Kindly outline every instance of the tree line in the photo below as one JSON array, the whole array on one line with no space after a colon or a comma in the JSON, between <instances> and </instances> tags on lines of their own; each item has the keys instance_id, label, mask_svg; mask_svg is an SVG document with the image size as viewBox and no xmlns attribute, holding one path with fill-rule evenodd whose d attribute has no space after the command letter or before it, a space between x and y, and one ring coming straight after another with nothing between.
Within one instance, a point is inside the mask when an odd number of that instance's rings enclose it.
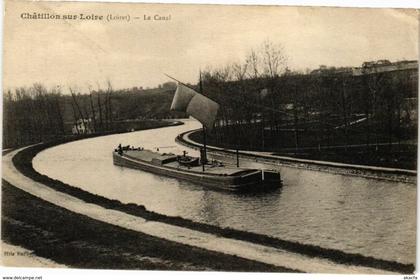
<instances>
[{"instance_id":1,"label":"tree line","mask_svg":"<svg viewBox=\"0 0 420 280\"><path fill-rule=\"evenodd\" d=\"M313 74L293 72L287 68L287 58L281 45L266 41L257 50L251 50L242 62L230 64L219 68L209 68L202 73L203 93L221 105L214 131L209 139L215 143L251 149L275 151L288 149L297 151L307 148L321 150L326 147L337 145L343 146L346 151L348 146L357 144L376 149L385 143L390 145L416 138L417 124L417 70L410 70L386 72L376 72L371 69L364 75L357 76L348 71L329 71Z\"/></svg>"},{"instance_id":2,"label":"tree line","mask_svg":"<svg viewBox=\"0 0 420 280\"><path fill-rule=\"evenodd\" d=\"M60 86L48 88L39 83L29 87L22 87L5 91L3 95L3 147L15 147L64 137L73 134L99 133L117 131L130 127L136 127L136 125L129 126L125 120L161 119L186 117L186 115L169 111L170 104L175 90L173 86L169 89L165 87L144 90L139 88L117 90L113 89L110 81L105 89L94 89L90 88L84 92L79 91L75 87L66 89L67 93L63 93L64 89Z\"/></svg>"},{"instance_id":3,"label":"tree line","mask_svg":"<svg viewBox=\"0 0 420 280\"><path fill-rule=\"evenodd\" d=\"M366 75L355 76L347 72L329 71L314 74L289 71L287 63L288 59L281 45L266 41L259 48L250 50L247 56L242 61L217 68L207 68L202 74L203 93L221 105L214 129L208 139L214 143L238 147L271 151L290 150L295 152L311 148L320 151L327 147L337 145L346 147L356 144L362 144L369 148L377 149L381 144L403 143L417 138L417 70L386 72L369 71ZM91 127L91 132L104 132L118 130L122 120L180 118L186 114L168 111L176 88L173 83L166 83L155 89L136 88L115 90L109 81L105 89L90 87L87 92L81 92L75 88L67 88L64 95L63 88L59 86L49 89L41 84L35 84L31 87L9 90L3 93L4 112L3 137L3 147L14 147L69 135L78 122ZM80 134L85 132L75 131Z\"/></svg>"}]
</instances>

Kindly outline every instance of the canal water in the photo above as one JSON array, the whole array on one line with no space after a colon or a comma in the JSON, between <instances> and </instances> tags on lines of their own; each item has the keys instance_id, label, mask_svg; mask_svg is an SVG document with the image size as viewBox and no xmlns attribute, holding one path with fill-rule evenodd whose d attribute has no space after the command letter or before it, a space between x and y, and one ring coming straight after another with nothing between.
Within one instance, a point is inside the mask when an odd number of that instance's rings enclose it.
<instances>
[{"instance_id":1,"label":"canal water","mask_svg":"<svg viewBox=\"0 0 420 280\"><path fill-rule=\"evenodd\" d=\"M185 149L190 155L198 156L197 152L174 142L175 137L182 132L200 127L199 123L193 120L185 120L185 125L94 138L68 143L47 149L36 156L33 161L34 167L38 172L93 193L123 202L144 205L147 209L167 215L178 216L214 225L259 233L287 240L320 246L405 263L415 263L416 243L416 186L414 185L332 174L321 172L242 161L241 166L276 168L280 170L284 184L282 189L268 193L252 194L239 194L215 191L190 183L160 176L145 172L114 166L112 162L112 151L118 144L140 146L150 149L159 148L160 152L170 152L181 153Z\"/></svg>"}]
</instances>

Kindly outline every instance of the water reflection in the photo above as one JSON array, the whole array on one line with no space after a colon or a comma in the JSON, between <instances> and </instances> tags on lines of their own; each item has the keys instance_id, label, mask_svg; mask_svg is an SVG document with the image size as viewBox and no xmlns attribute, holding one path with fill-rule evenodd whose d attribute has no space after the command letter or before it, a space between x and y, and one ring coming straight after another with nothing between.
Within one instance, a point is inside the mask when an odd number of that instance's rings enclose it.
<instances>
[{"instance_id":1,"label":"water reflection","mask_svg":"<svg viewBox=\"0 0 420 280\"><path fill-rule=\"evenodd\" d=\"M415 263L416 205L416 187L408 184L387 182L361 178L337 175L314 171L276 166L252 162L241 161L241 166L255 168L262 167L279 169L282 175L283 189L265 193L249 193L237 194L215 191L187 182L155 175L150 173L113 166L111 152L119 143L140 146L150 149L160 146L160 151L180 153L186 149L190 155L198 156L197 152L174 143L175 136L184 131L201 127L196 121L188 121L183 126L121 134L83 140L54 147L39 154L34 160L34 166L39 172L72 185L80 187L90 192L128 203L144 204L150 210L173 216L180 216L201 222L255 232L290 240L372 256L409 263Z\"/></svg>"}]
</instances>

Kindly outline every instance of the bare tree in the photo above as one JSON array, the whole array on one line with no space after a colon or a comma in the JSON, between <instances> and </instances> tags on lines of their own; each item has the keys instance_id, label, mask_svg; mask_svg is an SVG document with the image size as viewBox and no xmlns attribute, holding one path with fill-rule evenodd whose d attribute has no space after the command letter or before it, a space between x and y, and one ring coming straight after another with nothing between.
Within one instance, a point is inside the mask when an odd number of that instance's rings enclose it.
<instances>
[{"instance_id":1,"label":"bare tree","mask_svg":"<svg viewBox=\"0 0 420 280\"><path fill-rule=\"evenodd\" d=\"M100 122L99 126L101 131L102 131L104 127L103 125L102 106L100 96L102 91L101 90L99 84L98 85L97 100L99 115L99 122Z\"/></svg>"},{"instance_id":2,"label":"bare tree","mask_svg":"<svg viewBox=\"0 0 420 280\"><path fill-rule=\"evenodd\" d=\"M70 87L69 90L71 94L74 104L80 117L82 123L86 130L87 127L87 124L85 122L85 116L84 116L80 106L77 100L77 98L74 90Z\"/></svg>"},{"instance_id":3,"label":"bare tree","mask_svg":"<svg viewBox=\"0 0 420 280\"><path fill-rule=\"evenodd\" d=\"M371 127L369 126L373 125L373 129L375 138L375 149L378 150L379 139L378 116L377 112L378 104L378 97L383 87L383 82L384 74L377 72L375 67L373 67L372 73L365 73L364 77L368 94L367 111L367 115L366 115L368 123L367 132L367 136L369 140Z\"/></svg>"},{"instance_id":4,"label":"bare tree","mask_svg":"<svg viewBox=\"0 0 420 280\"><path fill-rule=\"evenodd\" d=\"M262 99L263 99L261 92L266 90L261 82L262 64L261 58L255 50L252 48L246 59L248 74L248 78L252 80L254 84L254 90L256 94L257 109L255 113L255 116L257 119L260 118L260 126L261 138L260 136L261 143L261 147L264 152L265 148L265 116L266 112L265 112Z\"/></svg>"},{"instance_id":5,"label":"bare tree","mask_svg":"<svg viewBox=\"0 0 420 280\"><path fill-rule=\"evenodd\" d=\"M97 130L96 118L96 114L93 103L92 93L92 89L93 88L89 87L89 97L91 112L93 124L94 131L96 132Z\"/></svg>"},{"instance_id":6,"label":"bare tree","mask_svg":"<svg viewBox=\"0 0 420 280\"><path fill-rule=\"evenodd\" d=\"M61 87L59 86L57 86L54 92L54 89L53 91L54 99L53 101L56 114L59 124L59 128L62 135L65 135L64 121L62 111L62 109L60 105L60 100L59 102L61 95Z\"/></svg>"},{"instance_id":7,"label":"bare tree","mask_svg":"<svg viewBox=\"0 0 420 280\"><path fill-rule=\"evenodd\" d=\"M276 79L284 72L287 67L287 57L285 56L284 49L281 44L275 44L268 40L266 40L261 47L260 53L261 57L260 61L262 61L263 76L266 81L266 86L269 90L269 94L270 106L275 110L276 104L280 104L280 97L279 90L276 86ZM282 116L274 110L271 110L270 119L270 125L272 138L275 134L279 138L279 127L282 122ZM277 143L281 144L279 140Z\"/></svg>"},{"instance_id":8,"label":"bare tree","mask_svg":"<svg viewBox=\"0 0 420 280\"><path fill-rule=\"evenodd\" d=\"M108 130L112 129L112 104L111 99L112 91L113 91L111 83L109 79L107 81L107 87L105 99L105 108L106 126L106 130Z\"/></svg>"},{"instance_id":9,"label":"bare tree","mask_svg":"<svg viewBox=\"0 0 420 280\"><path fill-rule=\"evenodd\" d=\"M283 46L280 44L275 44L268 40L266 40L263 44L261 48L261 54L263 65L263 71L264 76L271 78L277 77L286 70L287 64L287 58Z\"/></svg>"},{"instance_id":10,"label":"bare tree","mask_svg":"<svg viewBox=\"0 0 420 280\"><path fill-rule=\"evenodd\" d=\"M246 58L246 62L248 66L247 68L248 72L248 77L255 80L255 81L259 79L261 76L262 71L261 68L261 59L257 52L253 49L251 49L251 50L247 56Z\"/></svg>"}]
</instances>

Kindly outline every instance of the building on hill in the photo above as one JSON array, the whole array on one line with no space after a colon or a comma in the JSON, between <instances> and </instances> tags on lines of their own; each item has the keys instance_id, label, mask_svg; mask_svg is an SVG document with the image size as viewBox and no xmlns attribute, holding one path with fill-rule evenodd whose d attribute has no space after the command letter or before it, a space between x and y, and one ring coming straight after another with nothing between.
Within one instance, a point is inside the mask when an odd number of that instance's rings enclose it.
<instances>
[{"instance_id":1,"label":"building on hill","mask_svg":"<svg viewBox=\"0 0 420 280\"><path fill-rule=\"evenodd\" d=\"M361 67L327 67L326 65L322 65L317 69L311 71L311 75L339 75L337 74L345 75L362 76L362 75L386 72L406 70L418 70L418 60L404 60L393 62L383 59L384 60L370 61L364 62Z\"/></svg>"},{"instance_id":2,"label":"building on hill","mask_svg":"<svg viewBox=\"0 0 420 280\"><path fill-rule=\"evenodd\" d=\"M379 60L375 61L364 62L361 67L353 68L353 76L359 76L369 74L395 71L408 70L418 70L418 60L410 60L412 61L404 60L391 63L389 60Z\"/></svg>"},{"instance_id":3,"label":"building on hill","mask_svg":"<svg viewBox=\"0 0 420 280\"><path fill-rule=\"evenodd\" d=\"M353 68L351 67L328 67L324 65L320 65L320 67L319 68L312 71L311 72L310 74L313 75L338 75L336 74L352 75L353 71Z\"/></svg>"},{"instance_id":4,"label":"building on hill","mask_svg":"<svg viewBox=\"0 0 420 280\"><path fill-rule=\"evenodd\" d=\"M90 134L94 132L94 129L92 120L90 118L88 119L78 119L76 123L72 128L72 134Z\"/></svg>"}]
</instances>

